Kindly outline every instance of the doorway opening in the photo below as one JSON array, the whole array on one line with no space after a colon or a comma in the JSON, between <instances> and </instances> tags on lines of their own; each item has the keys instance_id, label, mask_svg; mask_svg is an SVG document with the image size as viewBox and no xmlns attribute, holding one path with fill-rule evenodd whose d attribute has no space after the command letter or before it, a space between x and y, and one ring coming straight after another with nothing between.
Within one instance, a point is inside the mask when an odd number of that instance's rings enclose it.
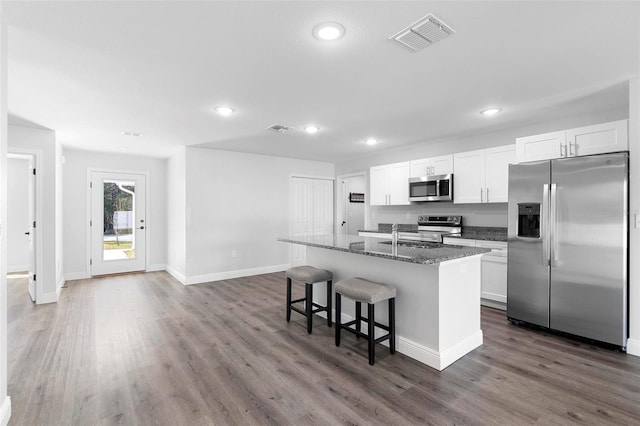
<instances>
[{"instance_id":1,"label":"doorway opening","mask_svg":"<svg viewBox=\"0 0 640 426\"><path fill-rule=\"evenodd\" d=\"M338 193L336 207L336 234L357 235L359 230L363 230L367 227L365 222L367 201L366 178L365 171L360 173L338 176L337 180L338 184Z\"/></svg>"},{"instance_id":2,"label":"doorway opening","mask_svg":"<svg viewBox=\"0 0 640 426\"><path fill-rule=\"evenodd\" d=\"M37 303L38 297L37 278L41 269L42 256L40 252L42 245L42 234L37 226L41 221L39 185L37 171L40 157L36 151L21 151L7 153L7 245L8 249L7 270L11 276L23 276L27 278L28 286L28 293L31 301Z\"/></svg>"}]
</instances>

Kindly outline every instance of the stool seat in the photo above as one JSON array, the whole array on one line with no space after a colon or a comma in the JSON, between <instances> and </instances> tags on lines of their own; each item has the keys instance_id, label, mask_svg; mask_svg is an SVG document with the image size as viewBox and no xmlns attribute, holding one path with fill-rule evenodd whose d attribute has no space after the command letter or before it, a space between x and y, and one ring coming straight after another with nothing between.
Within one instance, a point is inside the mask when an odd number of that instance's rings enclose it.
<instances>
[{"instance_id":1,"label":"stool seat","mask_svg":"<svg viewBox=\"0 0 640 426\"><path fill-rule=\"evenodd\" d=\"M304 266L300 266L289 268L286 272L286 277L298 281L306 283L311 283L322 282L332 280L333 276L332 272L326 270L315 268L311 266L306 265Z\"/></svg>"},{"instance_id":2,"label":"stool seat","mask_svg":"<svg viewBox=\"0 0 640 426\"><path fill-rule=\"evenodd\" d=\"M305 316L307 320L307 331L310 335L312 331L312 318L313 314L323 311L327 313L327 326L332 327L332 286L333 272L317 268L307 265L289 268L286 272L287 298L286 319L289 323L291 316L291 311L297 312ZM326 293L327 291L326 307L313 302L313 284L321 282L326 282ZM304 283L305 287L305 297L293 300L292 297L292 281L296 281ZM294 305L299 302L304 302L304 310Z\"/></svg>"},{"instance_id":3,"label":"stool seat","mask_svg":"<svg viewBox=\"0 0 640 426\"><path fill-rule=\"evenodd\" d=\"M341 330L349 331L359 337L366 337L368 342L369 365L374 365L375 359L375 344L389 339L389 347L391 354L395 353L395 306L396 288L362 278L355 277L342 280L335 284L335 301L336 305L335 322L336 326L335 333L335 345L340 347ZM343 324L341 320L341 313L342 295L355 301L356 309L355 319ZM388 325L376 322L375 317L375 304L388 299ZM366 319L361 316L361 303L367 303L368 315ZM385 330L389 333L378 338L375 337L375 327ZM368 331L365 335L361 330L361 322L366 322Z\"/></svg>"},{"instance_id":4,"label":"stool seat","mask_svg":"<svg viewBox=\"0 0 640 426\"><path fill-rule=\"evenodd\" d=\"M335 291L353 300L364 303L372 304L396 297L396 288L383 284L378 283L358 277L353 277L342 280L335 284Z\"/></svg>"}]
</instances>

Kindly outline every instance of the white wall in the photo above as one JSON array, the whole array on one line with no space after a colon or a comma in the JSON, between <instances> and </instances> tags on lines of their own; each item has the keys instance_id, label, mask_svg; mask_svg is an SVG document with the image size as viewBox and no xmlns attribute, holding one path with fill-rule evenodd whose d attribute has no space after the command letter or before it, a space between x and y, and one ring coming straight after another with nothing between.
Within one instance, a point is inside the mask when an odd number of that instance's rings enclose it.
<instances>
[{"instance_id":1,"label":"white wall","mask_svg":"<svg viewBox=\"0 0 640 426\"><path fill-rule=\"evenodd\" d=\"M167 261L167 270L179 280L184 283L186 274L186 185L185 164L186 152L185 148L182 148L167 161L167 242L168 246Z\"/></svg>"},{"instance_id":2,"label":"white wall","mask_svg":"<svg viewBox=\"0 0 640 426\"><path fill-rule=\"evenodd\" d=\"M24 234L29 230L28 192L29 182L29 160L20 158L10 158L7 162L7 229L7 245L12 249L7 251L7 267L9 272L27 271L29 259L28 254L28 236Z\"/></svg>"},{"instance_id":3,"label":"white wall","mask_svg":"<svg viewBox=\"0 0 640 426\"><path fill-rule=\"evenodd\" d=\"M290 177L295 176L334 177L334 165L329 163L187 147L186 152L186 283L203 282L286 269L289 263L289 245L276 241L277 237L289 235L290 196L289 198ZM236 251L238 257L232 257L232 250Z\"/></svg>"},{"instance_id":4,"label":"white wall","mask_svg":"<svg viewBox=\"0 0 640 426\"><path fill-rule=\"evenodd\" d=\"M61 173L59 160L56 156L58 147L55 132L47 129L12 125L8 125L8 135L9 153L20 153L36 151L40 153L40 169L37 169L38 177L35 184L40 186L41 222L35 226L42 237L42 243L38 253L42 253L40 266L42 270L37 270L37 304L57 302L59 288L63 283L56 278L62 276L62 253L57 251L59 247L58 238L62 238L62 229L58 226L57 207L56 193L60 184L56 179Z\"/></svg>"},{"instance_id":5,"label":"white wall","mask_svg":"<svg viewBox=\"0 0 640 426\"><path fill-rule=\"evenodd\" d=\"M377 147L371 155L336 163L336 174L340 175L364 171L368 174L370 166L379 165L487 148L515 143L517 137L525 136L629 118L629 108L619 108L621 109L592 112L564 118L551 122L529 124L494 132L454 138L445 138L418 143L401 148L384 150ZM376 229L378 223L415 223L419 214L463 215L466 226L490 226L507 227L507 204L472 204L468 205L437 203L423 203L418 205L404 206L373 206L368 209L368 216L365 220L368 228Z\"/></svg>"},{"instance_id":6,"label":"white wall","mask_svg":"<svg viewBox=\"0 0 640 426\"><path fill-rule=\"evenodd\" d=\"M167 228L166 199L167 186L166 181L166 160L125 155L65 149L63 208L64 214L63 226L65 235L64 244L65 261L63 266L66 280L90 277L88 265L89 254L88 239L89 224L88 209L88 186L87 177L88 169L116 170L126 172L148 172L148 180L146 184L147 207L146 219L146 228L149 234L149 243L146 248L147 254L147 270L161 270L165 268L167 258L166 253L167 242L166 233Z\"/></svg>"},{"instance_id":7,"label":"white wall","mask_svg":"<svg viewBox=\"0 0 640 426\"><path fill-rule=\"evenodd\" d=\"M7 125L7 26L0 6L0 425L7 425L11 414L11 400L7 393L7 296L7 282L6 278L7 266L7 240L6 236L7 212L7 154L8 150Z\"/></svg>"},{"instance_id":8,"label":"white wall","mask_svg":"<svg viewBox=\"0 0 640 426\"><path fill-rule=\"evenodd\" d=\"M630 81L630 104L629 127L630 155L630 211L631 215L629 236L630 240L629 265L629 311L630 316L629 327L630 336L627 349L629 353L640 357L640 221L640 206L640 76Z\"/></svg>"}]
</instances>

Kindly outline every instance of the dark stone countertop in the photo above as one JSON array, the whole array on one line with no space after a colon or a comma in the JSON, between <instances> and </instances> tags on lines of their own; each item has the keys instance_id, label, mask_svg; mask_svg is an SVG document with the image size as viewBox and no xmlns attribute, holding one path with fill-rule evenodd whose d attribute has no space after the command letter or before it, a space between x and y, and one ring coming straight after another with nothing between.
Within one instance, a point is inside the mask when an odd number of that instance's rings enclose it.
<instances>
[{"instance_id":1,"label":"dark stone countertop","mask_svg":"<svg viewBox=\"0 0 640 426\"><path fill-rule=\"evenodd\" d=\"M498 241L507 242L507 227L477 227L467 226L462 228L462 232L459 238L468 239L479 240L494 241Z\"/></svg>"},{"instance_id":2,"label":"dark stone countertop","mask_svg":"<svg viewBox=\"0 0 640 426\"><path fill-rule=\"evenodd\" d=\"M393 255L391 245L377 238L352 235L334 234L330 235L319 235L303 237L280 237L278 241L286 242L341 251L413 263L424 264L436 264L455 259L486 253L490 251L489 249L451 245L436 244L431 248L422 248L398 246L397 255Z\"/></svg>"}]
</instances>

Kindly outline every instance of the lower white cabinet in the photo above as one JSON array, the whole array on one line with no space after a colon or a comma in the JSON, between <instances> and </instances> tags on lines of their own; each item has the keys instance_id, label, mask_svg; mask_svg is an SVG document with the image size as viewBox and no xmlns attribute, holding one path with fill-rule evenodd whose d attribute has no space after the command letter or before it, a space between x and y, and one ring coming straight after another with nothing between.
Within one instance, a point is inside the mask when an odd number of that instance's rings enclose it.
<instances>
[{"instance_id":1,"label":"lower white cabinet","mask_svg":"<svg viewBox=\"0 0 640 426\"><path fill-rule=\"evenodd\" d=\"M451 238L444 237L443 242L446 244L488 248L492 251L483 255L481 266L481 304L487 306L496 308L506 310L507 292L507 242Z\"/></svg>"},{"instance_id":2,"label":"lower white cabinet","mask_svg":"<svg viewBox=\"0 0 640 426\"><path fill-rule=\"evenodd\" d=\"M507 256L498 256L488 253L483 256L481 266L482 276L481 283L481 303L496 308L506 309L507 293Z\"/></svg>"}]
</instances>

